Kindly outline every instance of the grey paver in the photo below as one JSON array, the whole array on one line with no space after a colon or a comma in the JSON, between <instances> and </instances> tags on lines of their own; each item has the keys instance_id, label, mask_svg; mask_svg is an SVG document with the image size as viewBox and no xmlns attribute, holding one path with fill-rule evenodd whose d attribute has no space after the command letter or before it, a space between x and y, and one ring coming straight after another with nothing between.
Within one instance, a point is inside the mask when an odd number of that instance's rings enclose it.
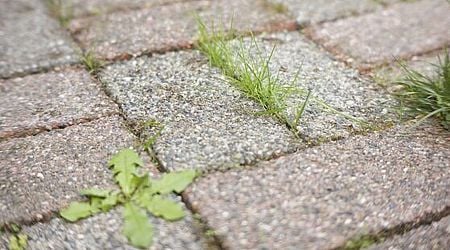
<instances>
[{"instance_id":1,"label":"grey paver","mask_svg":"<svg viewBox=\"0 0 450 250\"><path fill-rule=\"evenodd\" d=\"M372 124L381 124L395 119L392 110L396 103L381 88L361 77L356 70L351 69L329 57L327 53L320 49L297 32L288 32L260 36L258 41L262 53L269 53L274 46L276 46L271 65L274 75L278 75L282 83L290 83L298 72L298 80L295 84L304 89L311 89L312 95L324 101L332 107L342 112L364 120ZM360 131L364 129L361 125L328 110L323 109L316 102L310 102L300 121L299 130L303 138L315 143L348 136L356 131ZM299 103L303 103L304 99L294 96L289 101L290 107L296 107ZM289 109L292 120L294 110Z\"/></svg>"},{"instance_id":2,"label":"grey paver","mask_svg":"<svg viewBox=\"0 0 450 250\"><path fill-rule=\"evenodd\" d=\"M16 78L5 80L0 80L0 141L10 137L14 137L35 134L39 132L62 127L78 123L84 121L88 121L100 117L118 113L118 107L103 92L99 84L93 81L87 71L77 68L66 68L62 70L28 76L21 78Z\"/></svg>"},{"instance_id":3,"label":"grey paver","mask_svg":"<svg viewBox=\"0 0 450 250\"><path fill-rule=\"evenodd\" d=\"M68 34L62 29L57 21L50 17L42 1L33 1L19 0L15 1L1 0L0 14L2 18L0 33L0 77L2 78L34 72L63 64L72 64L79 61L76 45L72 42Z\"/></svg>"},{"instance_id":4,"label":"grey paver","mask_svg":"<svg viewBox=\"0 0 450 250\"><path fill-rule=\"evenodd\" d=\"M439 213L447 209L450 203L450 142L450 133L434 126L421 128L404 135L406 128L401 127L385 132L372 134L366 137L359 136L307 149L303 151L246 169L211 174L199 180L184 193L186 199L217 233L227 248L234 249L296 249L300 246L305 249L327 249L343 246L348 239L366 233L373 233L405 223L416 223L433 213Z\"/></svg>"},{"instance_id":5,"label":"grey paver","mask_svg":"<svg viewBox=\"0 0 450 250\"><path fill-rule=\"evenodd\" d=\"M295 22L282 14L276 13L265 7L258 1L218 0L220 1L196 1L185 3L180 3L146 9L88 18L75 20L71 23L70 27L75 36L85 48L95 51L99 56L109 59L129 57L131 55L137 55L147 52L165 51L170 50L190 47L197 33L197 24L195 13L209 25L214 19L217 25L223 24L227 28L233 19L233 28L242 31L252 30L256 31L289 28L295 27Z\"/></svg>"},{"instance_id":6,"label":"grey paver","mask_svg":"<svg viewBox=\"0 0 450 250\"><path fill-rule=\"evenodd\" d=\"M66 8L71 8L72 14L75 18L88 15L99 15L107 13L114 11L123 11L132 9L136 9L149 8L162 5L166 5L178 2L183 2L194 1L196 0L71 0L64 2Z\"/></svg>"},{"instance_id":7,"label":"grey paver","mask_svg":"<svg viewBox=\"0 0 450 250\"><path fill-rule=\"evenodd\" d=\"M44 223L38 223L32 226L26 226L21 231L28 236L28 249L34 249L38 250L43 249L136 249L128 244L126 239L122 232L123 221L121 208L117 208L107 213L101 213L75 223L68 223L59 218L55 218L48 222ZM167 222L161 219L157 219L152 217L151 222L154 227L153 245L149 249L206 249L206 242L200 237L201 233L199 228L189 211L186 211L187 215L183 220L172 222ZM0 236L0 248L7 245L7 237L10 235Z\"/></svg>"},{"instance_id":8,"label":"grey paver","mask_svg":"<svg viewBox=\"0 0 450 250\"><path fill-rule=\"evenodd\" d=\"M433 250L446 249L450 248L450 217L445 217L439 221L433 222L431 225L423 226L408 232L403 235L399 236L398 235L391 239L387 240L383 243L372 246L368 249L375 250L375 249L396 250L403 250L407 249L424 250Z\"/></svg>"},{"instance_id":9,"label":"grey paver","mask_svg":"<svg viewBox=\"0 0 450 250\"><path fill-rule=\"evenodd\" d=\"M345 19L311 28L307 31L313 39L318 41L331 50L348 61L362 68L388 61L392 61L395 57L399 58L411 56L428 52L450 45L450 17L448 14L450 11L450 6L447 1L435 0L425 0L411 3L401 3L394 5L384 10L361 16Z\"/></svg>"},{"instance_id":10,"label":"grey paver","mask_svg":"<svg viewBox=\"0 0 450 250\"><path fill-rule=\"evenodd\" d=\"M111 173L106 166L106 162L112 154L122 148L132 146L135 138L123 127L122 120L117 117L109 117L83 124L69 127L62 130L55 130L30 137L13 139L0 143L0 202L0 225L9 222L30 222L45 218L52 212L67 204L71 200L79 197L78 190L94 186L103 187L112 185Z\"/></svg>"},{"instance_id":11,"label":"grey paver","mask_svg":"<svg viewBox=\"0 0 450 250\"><path fill-rule=\"evenodd\" d=\"M154 149L163 167L170 170L188 168L197 168L205 170L231 167L241 164L249 164L261 159L266 159L284 153L292 152L297 146L296 139L286 128L269 117L254 114L261 109L254 103L243 97L241 93L230 86L218 70L210 68L205 58L195 51L182 51L169 53L152 57L142 57L125 62L111 65L105 68L100 74L100 78L110 93L119 102L129 122L142 123L154 118L165 126L161 135L154 144Z\"/></svg>"},{"instance_id":12,"label":"grey paver","mask_svg":"<svg viewBox=\"0 0 450 250\"><path fill-rule=\"evenodd\" d=\"M268 0L268 2L275 4L282 4L295 16L298 23L302 25L332 20L356 14L375 10L382 6L377 1L369 0L305 0L301 1L293 0Z\"/></svg>"}]
</instances>

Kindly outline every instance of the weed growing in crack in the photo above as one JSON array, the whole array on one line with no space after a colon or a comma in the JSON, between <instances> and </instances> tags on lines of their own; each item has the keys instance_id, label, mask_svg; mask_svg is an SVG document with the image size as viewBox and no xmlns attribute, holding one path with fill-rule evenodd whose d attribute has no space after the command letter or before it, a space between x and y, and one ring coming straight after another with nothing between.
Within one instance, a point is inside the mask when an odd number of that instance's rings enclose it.
<instances>
[{"instance_id":1,"label":"weed growing in crack","mask_svg":"<svg viewBox=\"0 0 450 250\"><path fill-rule=\"evenodd\" d=\"M192 170L188 170L163 174L160 179L151 179L148 174L138 174L138 168L144 165L136 152L130 149L124 149L112 157L108 164L114 174L114 178L120 189L118 190L105 190L93 188L80 191L81 194L89 198L89 202L73 202L66 208L60 211L60 215L71 223L101 212L107 212L116 206L123 205L123 215L124 221L123 232L131 244L136 247L146 248L152 244L153 227L147 216L147 212L169 221L173 221L178 220L184 217L184 211L181 205L167 198L168 195L174 192L181 193L198 175L196 171Z\"/></svg>"},{"instance_id":2,"label":"weed growing in crack","mask_svg":"<svg viewBox=\"0 0 450 250\"><path fill-rule=\"evenodd\" d=\"M21 227L18 225L13 223L13 224L8 225L8 231L10 231L12 235L9 238L8 245L8 249L11 250L24 250L27 248L28 244L28 236L25 234L21 233Z\"/></svg>"},{"instance_id":3,"label":"weed growing in crack","mask_svg":"<svg viewBox=\"0 0 450 250\"><path fill-rule=\"evenodd\" d=\"M86 51L88 52L83 53L81 57L81 61L85 67L89 72L90 73L95 74L103 67L104 63L104 62L98 59L91 51Z\"/></svg>"},{"instance_id":4,"label":"weed growing in crack","mask_svg":"<svg viewBox=\"0 0 450 250\"><path fill-rule=\"evenodd\" d=\"M417 71L409 68L404 63L399 63L404 71L406 76L402 79L396 82L402 88L394 95L399 99L403 109L410 113L417 115L420 117L416 124L417 125L421 123L428 118L435 117L439 119L444 127L450 130L450 60L448 51L446 51L444 58L438 57L439 63L434 65L436 74L433 76L428 76Z\"/></svg>"},{"instance_id":5,"label":"weed growing in crack","mask_svg":"<svg viewBox=\"0 0 450 250\"><path fill-rule=\"evenodd\" d=\"M228 40L236 37L236 35L225 32L223 28L217 30L213 28L209 29L201 19L197 17L199 36L196 45L197 49L206 55L211 65L218 67L234 86L242 92L249 98L257 102L262 106L264 110L263 114L267 114L272 116L285 125L291 130L296 137L300 136L299 126L301 121L301 118L309 102L314 102L324 109L342 116L352 121L362 124L366 124L365 122L352 116L348 115L333 108L322 100L312 95L311 91L295 86L295 84L298 79L299 72L290 80L289 84L283 84L278 75L271 72L270 67L270 63L275 51L275 47L273 47L269 54L265 57L258 44L255 37L251 36L250 47L246 47L242 38L237 39L238 44L231 44ZM293 95L297 95L305 100L294 107L293 117L290 116L288 112L289 107L288 102L288 98ZM249 52L256 49L256 56Z\"/></svg>"},{"instance_id":6,"label":"weed growing in crack","mask_svg":"<svg viewBox=\"0 0 450 250\"><path fill-rule=\"evenodd\" d=\"M73 7L71 1L59 0L46 0L47 6L50 12L54 17L58 18L58 20L63 27L67 27L70 22L73 18Z\"/></svg>"}]
</instances>

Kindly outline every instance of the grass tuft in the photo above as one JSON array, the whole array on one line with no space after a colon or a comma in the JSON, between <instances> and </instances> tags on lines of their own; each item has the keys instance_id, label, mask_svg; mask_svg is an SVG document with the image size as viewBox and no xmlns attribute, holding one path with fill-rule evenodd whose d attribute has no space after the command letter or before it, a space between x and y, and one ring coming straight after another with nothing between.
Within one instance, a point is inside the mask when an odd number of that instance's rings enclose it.
<instances>
[{"instance_id":1,"label":"grass tuft","mask_svg":"<svg viewBox=\"0 0 450 250\"><path fill-rule=\"evenodd\" d=\"M444 58L438 57L438 64L432 64L435 68L436 75L431 76L425 75L415 70L408 68L405 64L401 63L400 64L406 76L402 79L396 82L401 88L395 95L400 101L403 108L410 113L419 116L419 120L416 122L416 126L431 117L435 117L439 119L445 128L450 130L450 61L449 54L446 50Z\"/></svg>"},{"instance_id":2,"label":"grass tuft","mask_svg":"<svg viewBox=\"0 0 450 250\"><path fill-rule=\"evenodd\" d=\"M89 72L90 73L95 74L103 67L104 63L104 62L98 59L91 51L86 51L81 57L81 61Z\"/></svg>"},{"instance_id":3,"label":"grass tuft","mask_svg":"<svg viewBox=\"0 0 450 250\"><path fill-rule=\"evenodd\" d=\"M222 28L218 29L213 28L209 29L201 19L197 17L199 35L196 46L208 59L211 65L219 68L226 77L230 80L231 84L241 91L249 98L259 103L264 109L264 113L272 116L288 127L293 132L296 137L300 136L298 128L303 114L311 100L326 110L331 111L348 119L360 123L364 122L360 120L337 110L333 108L320 99L313 96L310 91L294 85L298 79L299 72L287 83L282 82L277 74L272 73L269 66L275 51L275 45L267 56L262 52L255 38L251 36L250 46L244 46L244 42L242 37L238 37L237 41L237 45L229 42L228 39L237 37L235 33L231 35ZM293 95L301 97L305 100L294 107L289 107L287 99ZM289 115L288 109L293 109L293 115ZM256 51L256 56L250 53L250 51Z\"/></svg>"},{"instance_id":4,"label":"grass tuft","mask_svg":"<svg viewBox=\"0 0 450 250\"><path fill-rule=\"evenodd\" d=\"M58 18L58 20L62 26L67 27L70 22L73 18L73 9L71 1L63 0L46 0L47 6L50 12L54 17Z\"/></svg>"}]
</instances>

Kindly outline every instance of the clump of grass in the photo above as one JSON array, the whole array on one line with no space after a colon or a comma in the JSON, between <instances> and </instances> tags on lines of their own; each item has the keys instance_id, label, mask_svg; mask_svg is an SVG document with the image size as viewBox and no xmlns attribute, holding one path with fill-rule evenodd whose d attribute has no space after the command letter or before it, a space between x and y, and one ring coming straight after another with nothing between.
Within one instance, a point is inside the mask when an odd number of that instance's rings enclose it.
<instances>
[{"instance_id":1,"label":"clump of grass","mask_svg":"<svg viewBox=\"0 0 450 250\"><path fill-rule=\"evenodd\" d=\"M249 98L259 103L264 109L264 113L271 115L286 125L297 136L299 135L298 124L308 102L310 95L310 91L302 91L306 96L306 100L295 108L295 116L292 120L286 112L288 108L287 99L292 93L300 91L291 85L287 86L280 83L280 79L270 71L269 65L275 50L274 46L269 55L264 57L254 37L252 35L250 48L245 48L243 39L238 37L239 45L237 48L228 42L229 35L222 29L209 31L204 22L197 18L199 29L199 36L197 44L197 48L207 56L211 64L221 69L222 73L230 79L230 82ZM251 56L249 50L257 49L257 56ZM295 82L297 77L291 81Z\"/></svg>"},{"instance_id":2,"label":"clump of grass","mask_svg":"<svg viewBox=\"0 0 450 250\"><path fill-rule=\"evenodd\" d=\"M54 17L58 18L58 20L62 26L67 27L70 22L73 18L73 9L71 1L67 0L46 0L47 5L50 12Z\"/></svg>"},{"instance_id":3,"label":"clump of grass","mask_svg":"<svg viewBox=\"0 0 450 250\"><path fill-rule=\"evenodd\" d=\"M91 51L86 51L88 52L83 53L81 57L81 61L89 72L90 73L96 74L102 68L104 64L104 62L98 59Z\"/></svg>"},{"instance_id":4,"label":"clump of grass","mask_svg":"<svg viewBox=\"0 0 450 250\"><path fill-rule=\"evenodd\" d=\"M245 46L242 37L238 39L238 44L232 44L228 40L236 37L234 32L232 36L222 28L218 29L213 28L209 29L201 19L197 17L199 35L196 46L208 59L211 65L219 68L226 77L230 80L231 84L241 91L249 98L259 103L264 109L264 113L272 116L288 127L293 132L296 137L299 137L299 126L301 118L309 102L312 101L325 109L333 112L353 121L360 123L365 123L358 119L337 110L318 98L313 96L310 90L305 89L295 86L296 81L298 80L299 72L287 83L283 83L277 74L273 74L269 66L275 51L275 45L268 55L264 56L255 38L251 35L250 46ZM289 107L288 100L294 94L305 100L294 107ZM293 115L289 115L288 109L294 109ZM251 54L252 50L256 50L256 56Z\"/></svg>"},{"instance_id":5,"label":"clump of grass","mask_svg":"<svg viewBox=\"0 0 450 250\"><path fill-rule=\"evenodd\" d=\"M405 64L401 63L400 64L406 76L402 79L396 82L401 88L396 94L401 103L402 107L408 112L420 117L416 124L417 125L421 123L425 120L431 117L435 117L439 119L445 128L450 129L450 60L448 51L446 51L444 58L438 57L438 64L433 64L436 74L429 76L412 69L408 68Z\"/></svg>"}]
</instances>

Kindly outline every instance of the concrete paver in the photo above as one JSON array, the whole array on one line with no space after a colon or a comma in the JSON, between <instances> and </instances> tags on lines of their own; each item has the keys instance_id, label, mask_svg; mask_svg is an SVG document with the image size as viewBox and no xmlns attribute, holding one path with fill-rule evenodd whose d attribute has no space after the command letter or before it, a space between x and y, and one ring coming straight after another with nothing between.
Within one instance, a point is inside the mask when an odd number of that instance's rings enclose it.
<instances>
[{"instance_id":1,"label":"concrete paver","mask_svg":"<svg viewBox=\"0 0 450 250\"><path fill-rule=\"evenodd\" d=\"M126 12L75 20L71 23L70 28L83 47L92 50L101 57L109 59L123 58L148 52L158 52L191 47L197 32L196 14L200 17L209 25L214 20L215 25L223 24L227 29L233 19L233 28L242 31L256 31L289 28L295 27L294 22L284 15L270 10L258 1L218 0L220 1L195 1Z\"/></svg>"},{"instance_id":2,"label":"concrete paver","mask_svg":"<svg viewBox=\"0 0 450 250\"><path fill-rule=\"evenodd\" d=\"M15 1L1 0L0 5L1 26L0 31L0 78L16 76L38 71L65 64L72 64L79 61L78 51L77 47L72 41L67 33L62 29L57 21L50 17L45 5L42 1L35 1L19 0Z\"/></svg>"},{"instance_id":3,"label":"concrete paver","mask_svg":"<svg viewBox=\"0 0 450 250\"><path fill-rule=\"evenodd\" d=\"M71 1L64 2L66 7L71 9L72 15L76 18L89 15L100 15L115 11L124 11L132 9L138 9L149 8L162 5L166 5L179 2L197 1L195 0L69 0Z\"/></svg>"},{"instance_id":4,"label":"concrete paver","mask_svg":"<svg viewBox=\"0 0 450 250\"><path fill-rule=\"evenodd\" d=\"M298 80L293 84L305 89L310 89L313 95L339 111L360 119L377 126L395 119L392 109L396 106L395 101L378 86L361 77L356 70L351 69L333 59L326 53L297 32L287 32L258 36L259 49L267 55L276 45L270 65L274 75L278 76L283 84L289 84L298 72ZM307 107L300 121L298 128L303 138L312 143L318 143L333 139L346 137L357 131L364 131L364 126L322 108L312 100ZM290 107L296 107L305 100L295 95L288 100ZM294 109L289 108L292 120L295 113Z\"/></svg>"},{"instance_id":5,"label":"concrete paver","mask_svg":"<svg viewBox=\"0 0 450 250\"><path fill-rule=\"evenodd\" d=\"M388 250L412 249L419 250L431 250L448 249L450 246L450 217L446 217L436 222L434 222L430 225L420 227L404 234L405 235L396 236L382 243L374 245L369 248L371 250L381 249Z\"/></svg>"},{"instance_id":6,"label":"concrete paver","mask_svg":"<svg viewBox=\"0 0 450 250\"><path fill-rule=\"evenodd\" d=\"M34 250L49 249L136 249L128 244L127 240L122 233L122 229L123 221L121 208L116 208L107 213L101 213L75 223L69 223L59 218L55 218L48 222L44 223L38 223L32 226L26 226L21 231L28 236L28 249ZM182 220L174 222L167 222L161 219L152 217L150 222L154 225L153 245L148 249L206 249L207 244L201 236L201 231L189 211L186 211L186 217ZM3 245L6 249L7 243L8 235L0 236L0 249Z\"/></svg>"},{"instance_id":7,"label":"concrete paver","mask_svg":"<svg viewBox=\"0 0 450 250\"><path fill-rule=\"evenodd\" d=\"M13 139L0 143L0 190L0 226L7 222L25 223L43 219L63 206L67 205L69 201L80 197L78 193L81 189L95 186L100 187L108 187L114 184L106 164L112 154L123 148L132 146L135 139L123 126L121 118L115 117L109 117L83 124L69 127L62 130L55 130L30 137Z\"/></svg>"},{"instance_id":8,"label":"concrete paver","mask_svg":"<svg viewBox=\"0 0 450 250\"><path fill-rule=\"evenodd\" d=\"M293 0L267 0L271 3L277 5L281 4L287 8L295 17L297 22L301 25L305 25L313 23L316 23L333 20L335 19L371 11L381 8L381 6L377 1L369 0L305 0L301 1Z\"/></svg>"},{"instance_id":9,"label":"concrete paver","mask_svg":"<svg viewBox=\"0 0 450 250\"><path fill-rule=\"evenodd\" d=\"M164 125L161 136L157 138L154 148L156 154L163 167L169 170L188 168L196 168L205 170L229 168L241 164L250 164L261 159L266 159L282 154L294 151L297 146L297 140L285 127L269 117L255 114L261 110L255 103L247 99L238 91L232 87L217 70L210 67L205 58L195 51L188 52L173 52L152 57L142 57L122 63L118 63L108 66L100 74L100 79L105 85L111 96L117 100L129 121L139 124L154 119L158 121Z\"/></svg>"},{"instance_id":10,"label":"concrete paver","mask_svg":"<svg viewBox=\"0 0 450 250\"><path fill-rule=\"evenodd\" d=\"M208 175L197 182L184 193L186 199L191 205L208 223L222 240L226 248L235 249L294 249L299 246L308 249L327 249L342 246L351 238L366 233L373 233L405 223L415 223L435 213L441 212L448 208L450 203L450 184L448 180L450 176L450 132L439 130L434 125L403 134L408 131L403 127L366 136L359 136L307 149L303 151L249 168Z\"/></svg>"},{"instance_id":11,"label":"concrete paver","mask_svg":"<svg viewBox=\"0 0 450 250\"><path fill-rule=\"evenodd\" d=\"M330 50L335 52L339 56L358 67L365 68L378 64L391 61L395 58L400 58L407 57L432 51L450 45L450 17L448 14L450 11L450 6L447 1L435 0L425 0L411 3L407 2L394 5L386 9L369 14L340 20L313 27L307 30L310 36Z\"/></svg>"},{"instance_id":12,"label":"concrete paver","mask_svg":"<svg viewBox=\"0 0 450 250\"><path fill-rule=\"evenodd\" d=\"M91 120L100 117L118 113L118 108L103 92L99 84L92 80L90 75L84 69L74 68L66 68L61 70L5 80L0 80L0 141L13 137L36 134L40 132L71 125L81 122Z\"/></svg>"}]
</instances>

